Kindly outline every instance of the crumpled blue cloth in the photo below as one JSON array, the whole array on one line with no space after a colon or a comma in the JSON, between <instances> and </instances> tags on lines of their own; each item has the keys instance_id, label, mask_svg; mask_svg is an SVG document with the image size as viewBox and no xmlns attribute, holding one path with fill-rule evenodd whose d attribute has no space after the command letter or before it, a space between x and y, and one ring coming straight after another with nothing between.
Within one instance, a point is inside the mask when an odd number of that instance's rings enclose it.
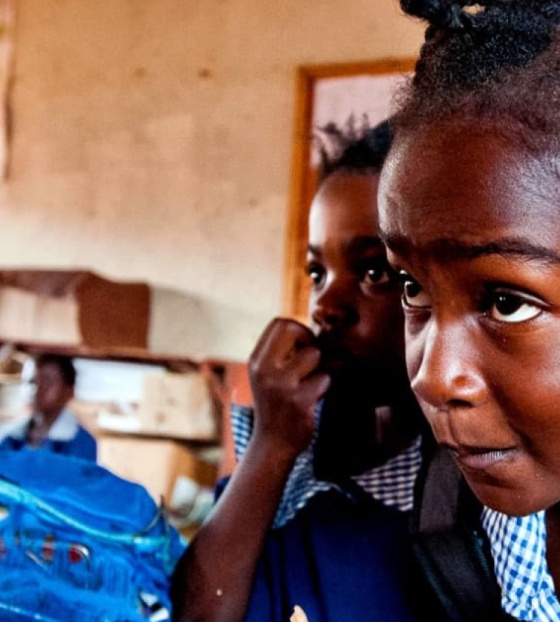
<instances>
[{"instance_id":1,"label":"crumpled blue cloth","mask_svg":"<svg viewBox=\"0 0 560 622\"><path fill-rule=\"evenodd\" d=\"M179 533L168 524L164 509L158 506L143 487L121 478L92 461L40 451L22 450L17 452L7 451L0 453L0 620L39 620L47 622L131 622L170 619L169 580L176 563L184 550L185 544Z\"/></svg>"}]
</instances>

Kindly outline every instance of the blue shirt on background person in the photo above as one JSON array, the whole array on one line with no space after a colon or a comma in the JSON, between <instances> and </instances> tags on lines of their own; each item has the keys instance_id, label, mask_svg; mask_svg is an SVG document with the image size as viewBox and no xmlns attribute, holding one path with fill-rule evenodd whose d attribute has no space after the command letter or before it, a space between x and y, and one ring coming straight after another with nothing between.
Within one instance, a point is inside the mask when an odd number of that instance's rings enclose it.
<instances>
[{"instance_id":1,"label":"blue shirt on background person","mask_svg":"<svg viewBox=\"0 0 560 622\"><path fill-rule=\"evenodd\" d=\"M65 407L48 431L47 435L40 444L34 447L29 445L26 440L29 428L32 423L31 419L20 422L5 429L5 435L0 442L0 450L19 450L25 447L46 450L65 455L70 455L93 461L97 460L97 442L93 435L80 425L76 417L69 409Z\"/></svg>"},{"instance_id":2,"label":"blue shirt on background person","mask_svg":"<svg viewBox=\"0 0 560 622\"><path fill-rule=\"evenodd\" d=\"M94 461L97 459L97 444L94 436L81 425L76 417L68 408L68 404L73 397L76 378L76 372L72 359L66 356L47 353L38 356L34 363L31 383L34 388L31 406L31 415L23 421L18 421L5 427L0 442L0 449L18 450L24 447L51 451L65 455L70 455Z\"/></svg>"}]
</instances>

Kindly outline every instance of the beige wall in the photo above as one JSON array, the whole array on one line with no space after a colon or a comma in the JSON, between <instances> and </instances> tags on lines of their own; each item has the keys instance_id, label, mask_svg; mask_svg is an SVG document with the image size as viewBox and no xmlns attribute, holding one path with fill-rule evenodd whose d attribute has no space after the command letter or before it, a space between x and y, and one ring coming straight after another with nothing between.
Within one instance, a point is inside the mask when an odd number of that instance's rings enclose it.
<instances>
[{"instance_id":1,"label":"beige wall","mask_svg":"<svg viewBox=\"0 0 560 622\"><path fill-rule=\"evenodd\" d=\"M283 252L290 179L295 70L299 64L364 60L415 54L421 41L421 27L401 15L395 0L72 0L16 0L18 11L16 27L15 78L12 94L13 126L10 178L0 190L0 266L88 267L109 278L145 280L156 288L153 341L155 349L199 357L210 355L244 359L268 319L281 311Z\"/></svg>"}]
</instances>

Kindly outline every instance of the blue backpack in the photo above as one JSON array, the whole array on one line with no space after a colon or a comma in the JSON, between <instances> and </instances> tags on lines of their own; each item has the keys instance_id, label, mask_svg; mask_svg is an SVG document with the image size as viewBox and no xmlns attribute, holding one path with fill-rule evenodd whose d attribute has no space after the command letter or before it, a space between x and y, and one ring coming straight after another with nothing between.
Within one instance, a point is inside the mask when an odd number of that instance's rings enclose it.
<instances>
[{"instance_id":1,"label":"blue backpack","mask_svg":"<svg viewBox=\"0 0 560 622\"><path fill-rule=\"evenodd\" d=\"M143 487L118 477L106 469L92 462L40 450L0 451L0 620L60 622L161 622L171 619L171 605L168 592L171 574L186 545L178 532L168 524L164 508L158 507Z\"/></svg>"}]
</instances>

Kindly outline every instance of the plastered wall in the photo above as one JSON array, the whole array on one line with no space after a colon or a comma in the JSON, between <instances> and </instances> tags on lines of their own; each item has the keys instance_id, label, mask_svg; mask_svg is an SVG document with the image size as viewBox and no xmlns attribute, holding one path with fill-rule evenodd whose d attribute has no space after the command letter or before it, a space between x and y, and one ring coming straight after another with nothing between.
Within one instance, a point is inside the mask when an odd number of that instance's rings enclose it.
<instances>
[{"instance_id":1,"label":"plastered wall","mask_svg":"<svg viewBox=\"0 0 560 622\"><path fill-rule=\"evenodd\" d=\"M147 281L154 289L152 349L196 357L215 356L244 360L267 321L282 310L284 244L290 185L295 72L299 64L364 60L417 54L423 28L401 15L395 0L46 0L17 0L14 77L10 99L12 118L9 177L0 188L0 266L88 268L110 278Z\"/></svg>"}]
</instances>

